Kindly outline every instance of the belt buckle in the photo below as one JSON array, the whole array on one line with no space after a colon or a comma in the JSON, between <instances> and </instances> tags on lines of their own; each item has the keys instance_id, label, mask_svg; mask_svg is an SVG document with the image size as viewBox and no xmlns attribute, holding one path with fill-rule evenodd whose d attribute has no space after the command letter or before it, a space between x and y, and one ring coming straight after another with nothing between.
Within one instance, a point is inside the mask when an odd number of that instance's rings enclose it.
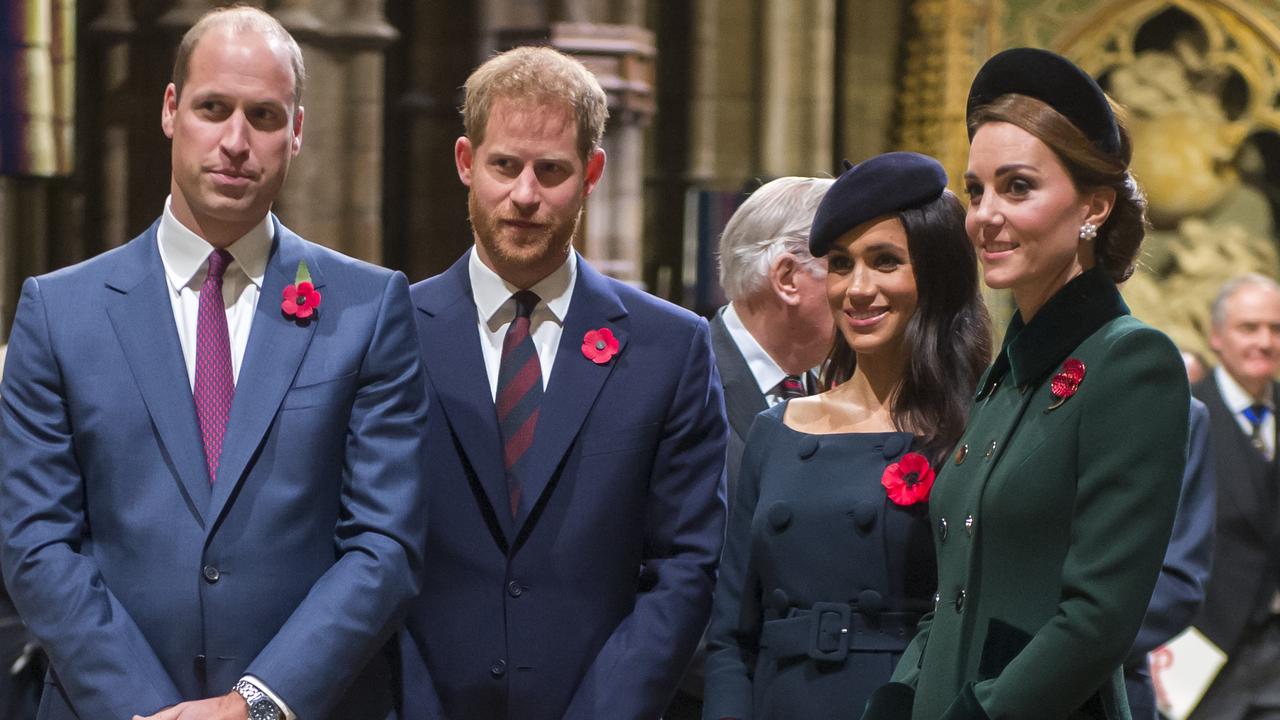
<instances>
[{"instance_id":1,"label":"belt buckle","mask_svg":"<svg viewBox=\"0 0 1280 720\"><path fill-rule=\"evenodd\" d=\"M851 622L851 607L846 603L837 603L819 602L813 604L810 616L811 620L810 641L807 655L813 660L834 662L843 661L847 656L850 642ZM825 649L833 645L834 649ZM832 635L835 639L827 639Z\"/></svg>"}]
</instances>

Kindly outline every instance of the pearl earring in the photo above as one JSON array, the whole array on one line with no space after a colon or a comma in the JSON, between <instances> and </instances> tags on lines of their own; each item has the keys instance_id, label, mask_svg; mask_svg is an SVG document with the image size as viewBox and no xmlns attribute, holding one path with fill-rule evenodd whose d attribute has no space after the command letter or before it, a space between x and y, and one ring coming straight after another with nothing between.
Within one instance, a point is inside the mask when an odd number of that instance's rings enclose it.
<instances>
[{"instance_id":1,"label":"pearl earring","mask_svg":"<svg viewBox=\"0 0 1280 720\"><path fill-rule=\"evenodd\" d=\"M1079 238L1083 241L1091 241L1097 236L1097 226L1089 222L1085 222L1081 227L1079 233Z\"/></svg>"}]
</instances>

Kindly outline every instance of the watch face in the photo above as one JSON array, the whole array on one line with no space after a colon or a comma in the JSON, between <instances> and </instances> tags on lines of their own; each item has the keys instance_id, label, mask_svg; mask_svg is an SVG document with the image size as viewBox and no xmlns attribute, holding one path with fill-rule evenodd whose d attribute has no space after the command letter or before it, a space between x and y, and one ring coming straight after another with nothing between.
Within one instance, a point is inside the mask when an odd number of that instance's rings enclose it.
<instances>
[{"instance_id":1,"label":"watch face","mask_svg":"<svg viewBox=\"0 0 1280 720\"><path fill-rule=\"evenodd\" d=\"M249 720L281 720L282 715L275 705L269 698L263 697L254 702L250 707Z\"/></svg>"}]
</instances>

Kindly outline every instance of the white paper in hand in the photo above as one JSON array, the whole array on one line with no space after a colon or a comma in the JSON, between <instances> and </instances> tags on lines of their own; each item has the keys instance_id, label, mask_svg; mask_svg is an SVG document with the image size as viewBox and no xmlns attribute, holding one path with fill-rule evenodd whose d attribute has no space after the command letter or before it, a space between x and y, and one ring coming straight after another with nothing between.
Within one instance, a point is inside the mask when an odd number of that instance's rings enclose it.
<instances>
[{"instance_id":1,"label":"white paper in hand","mask_svg":"<svg viewBox=\"0 0 1280 720\"><path fill-rule=\"evenodd\" d=\"M1185 720L1199 702L1226 661L1226 654L1194 627L1189 627L1181 633L1149 654L1149 658L1157 704L1160 711L1171 720Z\"/></svg>"}]
</instances>

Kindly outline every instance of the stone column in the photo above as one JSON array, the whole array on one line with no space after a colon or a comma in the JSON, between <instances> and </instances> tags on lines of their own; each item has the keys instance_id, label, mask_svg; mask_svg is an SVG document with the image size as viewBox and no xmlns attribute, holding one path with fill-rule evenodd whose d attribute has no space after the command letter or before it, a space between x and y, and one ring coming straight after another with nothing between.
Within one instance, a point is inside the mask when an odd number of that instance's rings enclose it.
<instances>
[{"instance_id":1,"label":"stone column","mask_svg":"<svg viewBox=\"0 0 1280 720\"><path fill-rule=\"evenodd\" d=\"M656 53L653 33L638 26L583 23L556 23L551 26L550 37L552 46L576 56L595 74L609 97L610 119L602 144L607 156L604 178L588 204L588 221L579 238L579 245L596 268L612 276L638 285L642 284L643 256L645 128L654 113L653 92L653 64Z\"/></svg>"},{"instance_id":2,"label":"stone column","mask_svg":"<svg viewBox=\"0 0 1280 720\"><path fill-rule=\"evenodd\" d=\"M89 36L97 41L101 82L97 90L103 100L97 118L99 157L96 202L99 208L98 233L105 246L118 246L129 238L131 230L129 222L131 190L130 160L132 156L130 138L134 103L127 99L132 64L130 46L138 31L138 25L130 13L128 0L109 0L101 13L89 25ZM157 132L160 100L156 97Z\"/></svg>"},{"instance_id":3,"label":"stone column","mask_svg":"<svg viewBox=\"0 0 1280 720\"><path fill-rule=\"evenodd\" d=\"M758 170L760 113L756 103L758 83L759 17L754 0L696 0L691 108L690 175L692 181L714 189L729 190L738 188Z\"/></svg>"},{"instance_id":4,"label":"stone column","mask_svg":"<svg viewBox=\"0 0 1280 720\"><path fill-rule=\"evenodd\" d=\"M789 175L812 175L831 171L833 142L835 0L790 0L786 2L765 2L762 23L764 40L762 70L762 96L763 124L761 173L770 177Z\"/></svg>"}]
</instances>

